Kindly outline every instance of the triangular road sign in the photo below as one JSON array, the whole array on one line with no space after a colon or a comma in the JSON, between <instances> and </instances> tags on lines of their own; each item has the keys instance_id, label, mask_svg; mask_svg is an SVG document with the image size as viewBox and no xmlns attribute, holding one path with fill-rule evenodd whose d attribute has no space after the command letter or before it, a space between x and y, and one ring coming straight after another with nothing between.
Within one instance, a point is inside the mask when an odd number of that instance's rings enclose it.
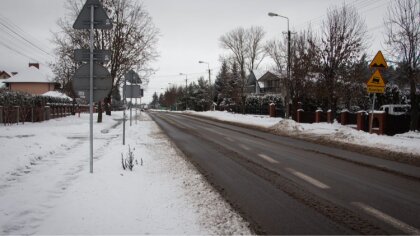
<instances>
[{"instance_id":1,"label":"triangular road sign","mask_svg":"<svg viewBox=\"0 0 420 236\"><path fill-rule=\"evenodd\" d=\"M99 0L87 0L79 14L73 26L74 29L90 29L91 15L91 6L94 6L94 28L97 29L111 29L112 27L112 23L108 16L107 15Z\"/></svg>"},{"instance_id":2,"label":"triangular road sign","mask_svg":"<svg viewBox=\"0 0 420 236\"><path fill-rule=\"evenodd\" d=\"M368 81L367 84L368 87L385 87L385 83L382 76L379 71L378 69L377 69Z\"/></svg>"},{"instance_id":3,"label":"triangular road sign","mask_svg":"<svg viewBox=\"0 0 420 236\"><path fill-rule=\"evenodd\" d=\"M373 67L378 68L376 67L381 68L388 68L388 66L381 51L378 51L378 52L370 64L370 67L373 68Z\"/></svg>"}]
</instances>

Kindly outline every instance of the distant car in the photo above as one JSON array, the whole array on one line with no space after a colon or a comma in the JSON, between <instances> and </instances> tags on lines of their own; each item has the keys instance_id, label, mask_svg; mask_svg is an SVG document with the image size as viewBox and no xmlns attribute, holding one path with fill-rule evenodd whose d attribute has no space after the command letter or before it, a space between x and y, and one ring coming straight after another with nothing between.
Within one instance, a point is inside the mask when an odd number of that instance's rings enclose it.
<instances>
[{"instance_id":1,"label":"distant car","mask_svg":"<svg viewBox=\"0 0 420 236\"><path fill-rule=\"evenodd\" d=\"M385 105L381 106L379 110L382 111L384 111L391 115L400 115L409 114L411 106L410 105L396 104L387 104L389 105Z\"/></svg>"}]
</instances>

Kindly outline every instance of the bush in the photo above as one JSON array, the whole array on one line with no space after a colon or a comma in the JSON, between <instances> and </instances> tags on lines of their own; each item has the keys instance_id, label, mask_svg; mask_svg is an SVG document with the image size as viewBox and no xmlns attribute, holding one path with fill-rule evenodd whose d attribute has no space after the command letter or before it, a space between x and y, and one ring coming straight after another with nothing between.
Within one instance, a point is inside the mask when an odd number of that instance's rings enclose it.
<instances>
[{"instance_id":1,"label":"bush","mask_svg":"<svg viewBox=\"0 0 420 236\"><path fill-rule=\"evenodd\" d=\"M69 99L61 98L47 96L33 95L32 95L28 93L12 91L5 89L0 89L0 106L6 106L4 107L11 106L44 106L49 103L52 104L70 104L73 102Z\"/></svg>"},{"instance_id":2,"label":"bush","mask_svg":"<svg viewBox=\"0 0 420 236\"><path fill-rule=\"evenodd\" d=\"M268 94L263 96L249 95L246 97L245 104L245 109L246 113L257 114L268 114L269 110L269 106L272 102L276 105L276 109L280 110L284 110L283 100L282 97L276 95L272 95Z\"/></svg>"}]
</instances>

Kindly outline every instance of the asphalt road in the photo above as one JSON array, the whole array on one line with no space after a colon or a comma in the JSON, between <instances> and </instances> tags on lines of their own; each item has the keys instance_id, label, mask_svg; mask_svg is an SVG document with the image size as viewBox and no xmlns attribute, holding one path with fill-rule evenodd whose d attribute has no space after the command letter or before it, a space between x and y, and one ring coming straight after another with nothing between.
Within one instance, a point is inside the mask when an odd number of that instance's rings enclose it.
<instances>
[{"instance_id":1,"label":"asphalt road","mask_svg":"<svg viewBox=\"0 0 420 236\"><path fill-rule=\"evenodd\" d=\"M353 156L375 161L375 157L370 157L330 147L310 143L291 138L274 135L259 131L176 113L152 112L150 115L186 156L206 177L209 181L251 225L255 232L261 234L420 234L420 181L415 179L348 161L345 157ZM417 170L410 167L394 163L403 169Z\"/></svg>"}]
</instances>

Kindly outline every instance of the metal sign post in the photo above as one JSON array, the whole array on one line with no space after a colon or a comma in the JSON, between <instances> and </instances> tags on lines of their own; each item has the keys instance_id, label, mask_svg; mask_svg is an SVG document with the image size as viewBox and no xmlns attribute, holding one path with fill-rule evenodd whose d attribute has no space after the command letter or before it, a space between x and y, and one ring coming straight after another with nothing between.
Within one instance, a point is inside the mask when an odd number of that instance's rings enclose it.
<instances>
[{"instance_id":1,"label":"metal sign post","mask_svg":"<svg viewBox=\"0 0 420 236\"><path fill-rule=\"evenodd\" d=\"M376 97L376 93L374 93L373 96L372 111L371 117L370 118L369 129L369 133L372 133L373 122L374 112L375 101Z\"/></svg>"},{"instance_id":2,"label":"metal sign post","mask_svg":"<svg viewBox=\"0 0 420 236\"><path fill-rule=\"evenodd\" d=\"M132 107L133 105L132 101L133 97L131 95L130 100L130 128L132 125ZM130 88L131 94L133 94L133 88L131 85Z\"/></svg>"},{"instance_id":3,"label":"metal sign post","mask_svg":"<svg viewBox=\"0 0 420 236\"><path fill-rule=\"evenodd\" d=\"M79 14L73 26L74 29L86 29L90 30L89 51L89 88L86 87L84 83L84 72L86 65L84 65L76 71L74 78L80 80L74 80L74 90L84 93L88 91L89 95L90 127L90 167L90 173L93 173L93 102L98 99L102 99L100 92L94 95L94 76L99 77L94 70L98 66L94 65L94 51L93 47L94 33L94 29L112 29L112 24L101 4L98 0L87 0ZM75 58L81 61L87 60L86 51L83 51L75 52ZM98 57L98 61L104 60L109 60L110 55L106 51L103 55ZM106 92L107 88L106 86L102 90ZM112 88L112 79L111 82L111 86L109 90ZM97 69L98 72L101 69Z\"/></svg>"},{"instance_id":4,"label":"metal sign post","mask_svg":"<svg viewBox=\"0 0 420 236\"><path fill-rule=\"evenodd\" d=\"M126 85L126 79L124 79L123 94L124 109L123 116L123 145L125 145L125 131L126 115L126 103L127 105L126 98L126 93L125 89Z\"/></svg>"},{"instance_id":5,"label":"metal sign post","mask_svg":"<svg viewBox=\"0 0 420 236\"><path fill-rule=\"evenodd\" d=\"M90 32L90 41L89 45L90 49L90 76L89 80L90 86L89 95L89 100L90 120L90 173L93 173L93 47L94 27L94 5L90 6L91 11Z\"/></svg>"},{"instance_id":6,"label":"metal sign post","mask_svg":"<svg viewBox=\"0 0 420 236\"><path fill-rule=\"evenodd\" d=\"M135 123L137 126L137 112L138 108L137 105L137 97L135 100Z\"/></svg>"},{"instance_id":7,"label":"metal sign post","mask_svg":"<svg viewBox=\"0 0 420 236\"><path fill-rule=\"evenodd\" d=\"M137 90L141 90L139 85L131 85L134 84L140 84L141 80L137 73L132 70L131 70L125 74L124 79L123 93L124 107L123 129L123 145L125 145L125 128L126 116L126 112L127 106L126 108L127 101L127 97L131 97L130 108L130 127L131 125L131 116L132 98L137 96L135 96L135 94ZM130 88L131 89L127 89L128 86L126 84L127 81L131 83Z\"/></svg>"},{"instance_id":8,"label":"metal sign post","mask_svg":"<svg viewBox=\"0 0 420 236\"><path fill-rule=\"evenodd\" d=\"M376 68L375 72L374 73L366 83L367 87L367 92L369 93L373 93L372 112L370 119L369 126L369 133L373 133L373 129L374 111L376 97L376 93L384 93L385 91L385 82L380 72L380 69L386 69L389 67L388 66L383 55L381 51L378 51L374 58L370 64L370 68Z\"/></svg>"}]
</instances>

